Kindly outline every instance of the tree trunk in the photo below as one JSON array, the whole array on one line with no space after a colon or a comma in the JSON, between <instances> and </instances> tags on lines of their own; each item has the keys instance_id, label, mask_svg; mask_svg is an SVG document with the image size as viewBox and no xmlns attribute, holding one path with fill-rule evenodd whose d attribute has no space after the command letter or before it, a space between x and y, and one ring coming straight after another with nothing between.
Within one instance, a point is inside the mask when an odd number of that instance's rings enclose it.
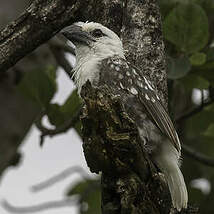
<instances>
[{"instance_id":1,"label":"tree trunk","mask_svg":"<svg viewBox=\"0 0 214 214\"><path fill-rule=\"evenodd\" d=\"M90 84L87 84L83 93L83 98L85 102L85 106L82 117L84 142L83 146L86 159L89 166L92 172L97 172L102 171L102 214L146 214L159 214L176 213L177 211L171 208L171 200L169 192L163 176L158 171L146 153L140 140L135 124L126 114L118 100L115 100L114 96L108 93L105 89L96 91L91 88ZM156 0L134 1L127 1L123 2L116 0L110 4L110 1L105 1L105 9L98 11L104 15L95 20L107 26L119 34L123 41L127 59L138 67L142 69L142 73L151 80L156 87L163 103L167 109L167 88L165 64L165 56L163 40L161 28L161 19L159 9ZM190 208L183 210L179 213L198 213L197 209Z\"/></svg>"},{"instance_id":2,"label":"tree trunk","mask_svg":"<svg viewBox=\"0 0 214 214\"><path fill-rule=\"evenodd\" d=\"M131 1L111 0L90 0L78 1L54 0L50 1L38 0L34 0L20 18L1 31L0 38L0 66L1 72L5 71L16 63L20 59L53 36L63 27L75 21L84 21L88 20L102 23L120 35L123 41L127 59L141 69L143 74L149 77L157 88L163 104L167 107L167 95L165 61L165 57L163 41L161 29L161 20L158 6L156 0L135 0ZM82 118L83 123L84 147L85 156L88 164L92 172L97 172L102 171L102 214L118 214L137 214L146 213L150 214L169 213L171 209L171 201L168 189L162 177L146 153L140 140L135 124L125 113L124 109L116 99L104 89L97 93L88 83L85 88L84 98L85 102ZM198 213L189 208L189 209L180 213ZM173 209L170 213L176 213ZM109 130L107 133L102 130Z\"/></svg>"}]
</instances>

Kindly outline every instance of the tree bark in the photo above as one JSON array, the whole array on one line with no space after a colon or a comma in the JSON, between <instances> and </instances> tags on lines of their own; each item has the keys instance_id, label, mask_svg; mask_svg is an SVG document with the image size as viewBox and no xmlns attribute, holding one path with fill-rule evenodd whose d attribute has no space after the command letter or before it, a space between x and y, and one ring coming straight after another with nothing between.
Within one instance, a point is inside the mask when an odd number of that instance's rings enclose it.
<instances>
[{"instance_id":1,"label":"tree bark","mask_svg":"<svg viewBox=\"0 0 214 214\"><path fill-rule=\"evenodd\" d=\"M82 119L83 125L83 146L86 159L91 171L97 173L102 170L102 214L134 213L139 214L148 213L152 214L169 213L171 207L171 203L169 193L165 183L160 177L156 168L150 160L150 157L145 153L143 144L139 136L135 122L129 117L120 102L120 99L115 97L105 86L98 89L93 89L88 81L81 94L85 102Z\"/></svg>"},{"instance_id":2,"label":"tree bark","mask_svg":"<svg viewBox=\"0 0 214 214\"><path fill-rule=\"evenodd\" d=\"M157 89L164 105L167 106L167 94L164 47L161 30L161 20L159 11L156 0L135 0L131 1L111 0L87 0L81 1L69 0L35 0L17 20L6 27L0 34L0 70L4 72L27 54L52 37L62 28L72 22L89 20L99 22L110 28L120 35L123 41L127 58L138 67L142 69L143 74L150 78ZM85 101L82 119L83 123L84 147L85 156L88 164L92 172L103 171L102 180L102 210L103 214L120 213L134 214L148 213L150 214L169 213L171 208L171 204L169 192L164 181L146 153L141 142L134 122L126 115L124 110L118 101L104 89L98 92L87 83L83 96ZM193 209L189 209L180 213L198 213ZM106 133L102 130L110 130ZM170 213L176 213L172 209Z\"/></svg>"},{"instance_id":3,"label":"tree bark","mask_svg":"<svg viewBox=\"0 0 214 214\"><path fill-rule=\"evenodd\" d=\"M154 165L145 151L137 133L137 129L134 122L128 117L119 102L110 94L105 89L93 90L89 84L86 86L82 95L85 102L85 107L82 118L83 126L84 146L84 151L87 162L92 172L97 172L102 171L102 214L127 213L144 214L142 213L156 214L177 213L177 211L171 208L171 201L169 192L167 186ZM104 15L97 20L109 27L119 34L123 41L127 59L138 67L142 69L142 73L155 85L163 103L167 109L167 91L165 63L165 56L163 40L161 28L161 19L159 10L156 0L134 1L125 1L125 3L115 0L112 5L106 3L105 13L102 11ZM198 213L197 209L190 208L183 210L179 213ZM108 19L108 17L115 17L114 20Z\"/></svg>"}]
</instances>

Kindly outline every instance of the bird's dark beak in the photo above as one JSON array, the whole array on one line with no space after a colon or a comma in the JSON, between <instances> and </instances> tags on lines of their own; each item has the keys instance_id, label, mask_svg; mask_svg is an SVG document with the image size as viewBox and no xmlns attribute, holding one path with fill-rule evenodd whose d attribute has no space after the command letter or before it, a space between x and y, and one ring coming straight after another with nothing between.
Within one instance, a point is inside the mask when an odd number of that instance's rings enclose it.
<instances>
[{"instance_id":1,"label":"bird's dark beak","mask_svg":"<svg viewBox=\"0 0 214 214\"><path fill-rule=\"evenodd\" d=\"M88 33L82 30L82 27L74 24L72 25L71 25L67 27L62 30L61 31L62 34L75 45L82 44L89 45L91 41L94 41L93 37Z\"/></svg>"}]
</instances>

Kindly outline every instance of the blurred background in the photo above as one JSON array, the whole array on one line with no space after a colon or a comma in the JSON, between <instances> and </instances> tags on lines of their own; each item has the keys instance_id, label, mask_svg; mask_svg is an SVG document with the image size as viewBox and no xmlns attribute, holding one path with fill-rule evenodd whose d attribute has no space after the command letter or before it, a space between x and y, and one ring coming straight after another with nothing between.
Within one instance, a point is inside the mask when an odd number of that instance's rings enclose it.
<instances>
[{"instance_id":1,"label":"blurred background","mask_svg":"<svg viewBox=\"0 0 214 214\"><path fill-rule=\"evenodd\" d=\"M79 110L81 103L76 93L75 87L71 79L73 66L75 62L73 45L68 46L64 40L58 36L38 48L19 62L5 74L0 74L0 171L0 214L19 213L79 214L79 213L100 214L100 201L99 176L90 173L85 161L83 153L79 118ZM163 33L166 46L169 98L169 110L176 126L183 145L183 159L182 169L189 191L190 204L198 206L202 214L214 214L214 208L214 111L214 45L213 40L214 36L214 0L159 0L163 23ZM19 16L30 3L26 0L0 0L0 30Z\"/></svg>"}]
</instances>

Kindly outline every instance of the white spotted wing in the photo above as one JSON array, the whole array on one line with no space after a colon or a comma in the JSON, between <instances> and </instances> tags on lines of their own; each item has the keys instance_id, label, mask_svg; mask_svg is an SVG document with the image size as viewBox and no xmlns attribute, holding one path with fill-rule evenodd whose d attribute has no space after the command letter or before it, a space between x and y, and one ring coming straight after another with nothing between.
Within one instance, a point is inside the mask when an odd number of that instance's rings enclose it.
<instances>
[{"instance_id":1,"label":"white spotted wing","mask_svg":"<svg viewBox=\"0 0 214 214\"><path fill-rule=\"evenodd\" d=\"M136 105L143 105L150 117L161 131L165 135L169 138L177 150L180 152L181 148L178 136L173 124L167 112L161 102L160 98L156 92L156 90L149 79L146 78L140 70L133 66L127 63L126 60L116 57L107 60L103 60L102 64L100 66L101 73L100 74L101 81L108 85L115 93L124 94L129 94L134 95L137 101Z\"/></svg>"}]
</instances>

